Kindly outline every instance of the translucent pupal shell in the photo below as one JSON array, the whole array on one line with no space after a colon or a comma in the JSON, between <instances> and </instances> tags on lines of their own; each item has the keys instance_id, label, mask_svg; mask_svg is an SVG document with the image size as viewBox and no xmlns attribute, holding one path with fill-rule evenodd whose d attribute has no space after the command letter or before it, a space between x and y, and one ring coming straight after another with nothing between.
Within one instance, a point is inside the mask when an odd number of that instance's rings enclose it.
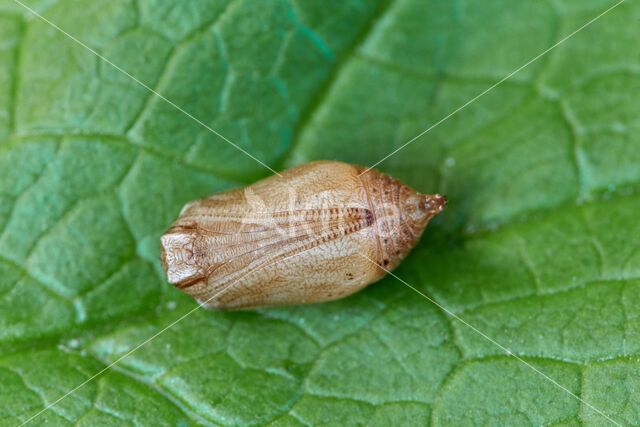
<instances>
[{"instance_id":1,"label":"translucent pupal shell","mask_svg":"<svg viewBox=\"0 0 640 427\"><path fill-rule=\"evenodd\" d=\"M242 309L329 301L347 296L378 280L398 265L418 241L428 221L443 209L447 199L439 195L422 195L396 180L377 171L335 161L316 161L283 171L281 176L271 176L246 187L220 193L186 204L178 218L161 238L163 267L169 282L210 309Z\"/></svg>"}]
</instances>

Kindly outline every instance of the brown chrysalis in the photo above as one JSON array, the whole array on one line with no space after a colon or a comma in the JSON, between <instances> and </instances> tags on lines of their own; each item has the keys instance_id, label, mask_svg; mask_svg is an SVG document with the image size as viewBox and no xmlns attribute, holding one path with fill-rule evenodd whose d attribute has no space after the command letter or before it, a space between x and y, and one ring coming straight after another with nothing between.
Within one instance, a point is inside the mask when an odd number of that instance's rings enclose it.
<instances>
[{"instance_id":1,"label":"brown chrysalis","mask_svg":"<svg viewBox=\"0 0 640 427\"><path fill-rule=\"evenodd\" d=\"M170 282L209 309L245 309L269 306L298 304L327 301L347 296L382 278L388 270L393 270L416 244L429 220L443 209L447 199L440 195L423 195L383 173L335 161L318 161L305 164L282 172L282 176L271 176L246 187L220 193L186 204L178 218L161 238L163 268Z\"/></svg>"}]
</instances>

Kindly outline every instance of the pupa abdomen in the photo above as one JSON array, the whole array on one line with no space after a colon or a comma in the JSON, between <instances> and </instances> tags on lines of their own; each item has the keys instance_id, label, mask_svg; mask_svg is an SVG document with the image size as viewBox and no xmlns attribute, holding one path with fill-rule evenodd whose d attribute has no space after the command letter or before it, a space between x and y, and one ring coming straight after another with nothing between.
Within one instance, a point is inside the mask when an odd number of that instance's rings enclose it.
<instances>
[{"instance_id":1,"label":"pupa abdomen","mask_svg":"<svg viewBox=\"0 0 640 427\"><path fill-rule=\"evenodd\" d=\"M162 263L170 283L192 296L208 309L238 309L328 301L349 295L376 281L398 265L417 242L429 219L442 210L446 199L439 195L421 195L398 181L376 171L335 161L318 161L305 164L282 172L282 176L271 176L246 187L220 193L186 204L176 221L162 237Z\"/></svg>"}]
</instances>

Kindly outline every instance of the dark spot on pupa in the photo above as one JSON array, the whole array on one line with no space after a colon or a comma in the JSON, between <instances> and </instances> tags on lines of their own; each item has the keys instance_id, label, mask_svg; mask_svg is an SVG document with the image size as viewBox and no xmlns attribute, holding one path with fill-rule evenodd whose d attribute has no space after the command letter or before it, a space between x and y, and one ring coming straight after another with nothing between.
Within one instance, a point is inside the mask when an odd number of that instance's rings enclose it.
<instances>
[{"instance_id":1,"label":"dark spot on pupa","mask_svg":"<svg viewBox=\"0 0 640 427\"><path fill-rule=\"evenodd\" d=\"M385 265L385 266L389 264L389 260L388 259L384 259L386 260L383 260L383 265Z\"/></svg>"},{"instance_id":2,"label":"dark spot on pupa","mask_svg":"<svg viewBox=\"0 0 640 427\"><path fill-rule=\"evenodd\" d=\"M365 222L367 227L373 224L374 220L374 217L373 212L367 209L365 212Z\"/></svg>"}]
</instances>

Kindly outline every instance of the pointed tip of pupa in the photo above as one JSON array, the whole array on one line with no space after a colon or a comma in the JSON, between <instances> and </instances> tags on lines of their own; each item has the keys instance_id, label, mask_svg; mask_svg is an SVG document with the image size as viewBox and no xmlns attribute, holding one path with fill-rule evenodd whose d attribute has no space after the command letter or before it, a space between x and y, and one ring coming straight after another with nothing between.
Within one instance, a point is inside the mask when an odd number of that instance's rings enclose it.
<instances>
[{"instance_id":1,"label":"pointed tip of pupa","mask_svg":"<svg viewBox=\"0 0 640 427\"><path fill-rule=\"evenodd\" d=\"M435 194L433 195L426 195L425 198L424 209L428 216L431 217L435 216L443 210L447 203L447 197L439 194Z\"/></svg>"}]
</instances>

